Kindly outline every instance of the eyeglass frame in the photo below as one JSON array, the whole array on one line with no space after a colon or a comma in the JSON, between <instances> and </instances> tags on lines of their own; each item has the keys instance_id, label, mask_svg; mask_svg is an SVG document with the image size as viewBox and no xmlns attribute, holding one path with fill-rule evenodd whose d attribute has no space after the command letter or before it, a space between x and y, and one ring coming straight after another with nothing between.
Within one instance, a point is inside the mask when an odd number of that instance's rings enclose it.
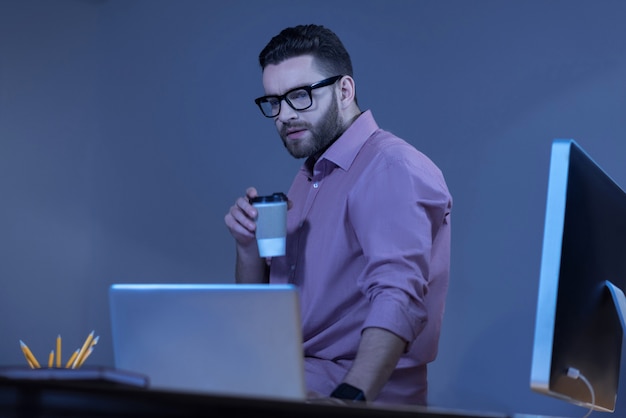
<instances>
[{"instance_id":1,"label":"eyeglass frame","mask_svg":"<svg viewBox=\"0 0 626 418\"><path fill-rule=\"evenodd\" d=\"M314 83L308 86L301 86L289 90L282 95L270 95L259 97L254 100L264 116L268 118L276 118L280 113L283 99L294 111L302 111L310 108L313 104L312 90L332 85L345 76L346 75L335 75L337 76L330 77ZM307 92L310 100L310 104L303 108L296 108L287 96L297 90L303 90ZM263 111L262 102L268 102L268 98L275 98L278 102L278 109L275 115L268 115Z\"/></svg>"}]
</instances>

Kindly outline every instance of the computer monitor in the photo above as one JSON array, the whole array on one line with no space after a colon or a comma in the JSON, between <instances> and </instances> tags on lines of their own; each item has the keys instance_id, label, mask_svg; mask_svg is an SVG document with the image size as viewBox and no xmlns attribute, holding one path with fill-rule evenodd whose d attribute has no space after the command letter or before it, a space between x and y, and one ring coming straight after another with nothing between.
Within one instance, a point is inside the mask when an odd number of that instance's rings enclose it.
<instances>
[{"instance_id":1,"label":"computer monitor","mask_svg":"<svg viewBox=\"0 0 626 418\"><path fill-rule=\"evenodd\" d=\"M626 285L626 194L574 140L555 140L552 145L539 284L531 374L531 388L535 391L559 398L584 407L610 412L614 411L617 397L623 334L624 289Z\"/></svg>"}]
</instances>

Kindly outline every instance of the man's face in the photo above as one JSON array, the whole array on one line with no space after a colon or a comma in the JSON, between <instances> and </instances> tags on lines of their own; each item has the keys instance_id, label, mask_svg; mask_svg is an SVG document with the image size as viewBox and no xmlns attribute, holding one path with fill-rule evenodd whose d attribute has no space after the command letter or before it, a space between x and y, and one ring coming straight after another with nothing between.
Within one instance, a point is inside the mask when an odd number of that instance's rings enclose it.
<instances>
[{"instance_id":1,"label":"man's face","mask_svg":"<svg viewBox=\"0 0 626 418\"><path fill-rule=\"evenodd\" d=\"M279 115L275 119L276 127L283 142L290 154L296 158L303 158L319 154L343 132L343 121L339 113L339 109L335 85L312 90L313 105L304 111L297 111L291 108L284 100L281 104ZM276 65L268 65L263 72L263 84L267 95L281 95L292 89L303 86L307 86L326 78L313 65L313 57L307 55L288 59Z\"/></svg>"}]
</instances>

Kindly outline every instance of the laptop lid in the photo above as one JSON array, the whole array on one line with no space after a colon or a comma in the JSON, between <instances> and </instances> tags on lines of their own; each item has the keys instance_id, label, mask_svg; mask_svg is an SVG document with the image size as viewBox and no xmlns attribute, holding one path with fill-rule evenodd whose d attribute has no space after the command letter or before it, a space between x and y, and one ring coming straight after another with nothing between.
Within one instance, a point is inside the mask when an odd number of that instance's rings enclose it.
<instances>
[{"instance_id":1,"label":"laptop lid","mask_svg":"<svg viewBox=\"0 0 626 418\"><path fill-rule=\"evenodd\" d=\"M109 292L114 360L116 368L140 373L149 376L151 388L170 390L304 401L306 397L298 290L290 285L190 284L113 284Z\"/></svg>"}]
</instances>

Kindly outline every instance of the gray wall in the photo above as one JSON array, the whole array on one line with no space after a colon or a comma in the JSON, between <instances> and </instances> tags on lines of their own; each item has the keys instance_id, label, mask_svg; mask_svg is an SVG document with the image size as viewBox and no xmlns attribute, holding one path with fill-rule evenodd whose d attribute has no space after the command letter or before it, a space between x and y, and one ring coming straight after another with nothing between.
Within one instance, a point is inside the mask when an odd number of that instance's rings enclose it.
<instances>
[{"instance_id":1,"label":"gray wall","mask_svg":"<svg viewBox=\"0 0 626 418\"><path fill-rule=\"evenodd\" d=\"M0 364L24 364L17 341L25 340L39 357L45 357L59 332L64 338L66 350L79 345L92 329L102 337L90 363L112 365L107 299L107 287L114 282L232 282L233 243L223 224L224 213L249 184L264 192L286 190L299 163L286 154L270 121L263 119L251 100L263 92L256 56L267 40L285 26L316 21L333 28L353 55L360 105L372 109L380 125L409 140L442 167L454 197L452 278L439 356L431 369L431 404L441 407L578 416L586 411L529 391L529 378L550 146L553 138L574 138L621 184L626 186L626 2L619 1L300 1L230 2L139 0L2 0L0 8ZM616 416L626 414L626 392L622 389Z\"/></svg>"}]
</instances>

